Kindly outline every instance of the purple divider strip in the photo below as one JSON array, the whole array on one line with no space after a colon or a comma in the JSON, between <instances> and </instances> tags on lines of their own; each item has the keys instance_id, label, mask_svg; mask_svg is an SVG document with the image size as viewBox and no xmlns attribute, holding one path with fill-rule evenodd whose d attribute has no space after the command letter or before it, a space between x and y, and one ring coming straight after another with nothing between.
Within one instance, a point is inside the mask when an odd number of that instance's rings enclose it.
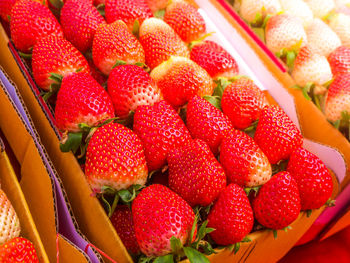
<instances>
[{"instance_id":1,"label":"purple divider strip","mask_svg":"<svg viewBox=\"0 0 350 263\"><path fill-rule=\"evenodd\" d=\"M42 158L48 170L50 176L54 182L54 192L56 199L57 210L58 216L58 232L64 236L83 251L89 243L78 233L76 229L72 219L68 208L59 182L55 175L50 163L45 154L45 152L35 132L20 100L16 93L16 89L9 81L0 69L0 79L4 85L11 97L12 101L21 115L30 131L36 146L39 151ZM98 258L94 252L90 248L87 252L87 254L93 263L97 263L100 262Z\"/></svg>"}]
</instances>

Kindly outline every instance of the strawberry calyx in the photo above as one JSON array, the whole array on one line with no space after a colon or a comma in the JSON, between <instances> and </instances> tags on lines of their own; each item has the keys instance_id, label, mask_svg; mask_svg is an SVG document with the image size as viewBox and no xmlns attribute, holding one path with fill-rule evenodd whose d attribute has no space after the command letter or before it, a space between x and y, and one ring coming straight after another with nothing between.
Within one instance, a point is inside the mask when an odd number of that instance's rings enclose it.
<instances>
[{"instance_id":1,"label":"strawberry calyx","mask_svg":"<svg viewBox=\"0 0 350 263\"><path fill-rule=\"evenodd\" d=\"M266 8L264 7L262 7L261 12L256 13L255 19L250 23L251 26L257 28L261 28L265 29L266 25L268 21L272 16L271 14L268 14L265 16L262 14L266 12Z\"/></svg>"},{"instance_id":2,"label":"strawberry calyx","mask_svg":"<svg viewBox=\"0 0 350 263\"><path fill-rule=\"evenodd\" d=\"M338 130L344 133L347 137L348 138L350 138L350 115L348 111L342 111L341 114L341 118L333 122L330 121L331 124ZM346 130L348 130L348 134L346 134Z\"/></svg>"},{"instance_id":3,"label":"strawberry calyx","mask_svg":"<svg viewBox=\"0 0 350 263\"><path fill-rule=\"evenodd\" d=\"M25 59L29 59L28 60L32 59L32 53L24 53L20 51L18 52L21 57Z\"/></svg>"},{"instance_id":4,"label":"strawberry calyx","mask_svg":"<svg viewBox=\"0 0 350 263\"><path fill-rule=\"evenodd\" d=\"M274 175L280 172L285 171L288 163L288 160L282 160L278 162L279 163L273 164L271 165L272 171L272 175Z\"/></svg>"},{"instance_id":5,"label":"strawberry calyx","mask_svg":"<svg viewBox=\"0 0 350 263\"><path fill-rule=\"evenodd\" d=\"M252 194L256 197L259 191L262 186L258 186L254 187L248 187L244 188L244 190L246 194L248 197Z\"/></svg>"},{"instance_id":6,"label":"strawberry calyx","mask_svg":"<svg viewBox=\"0 0 350 263\"><path fill-rule=\"evenodd\" d=\"M150 69L145 63L141 62L137 62L130 65L133 65L138 66L142 68L147 72L150 72ZM130 64L125 61L121 60L117 60L113 67L111 68L113 69L118 66L123 65L125 65Z\"/></svg>"},{"instance_id":7,"label":"strawberry calyx","mask_svg":"<svg viewBox=\"0 0 350 263\"><path fill-rule=\"evenodd\" d=\"M325 205L328 207L334 207L336 204L336 200L329 198L326 203Z\"/></svg>"},{"instance_id":8,"label":"strawberry calyx","mask_svg":"<svg viewBox=\"0 0 350 263\"><path fill-rule=\"evenodd\" d=\"M325 96L325 94L331 82L327 82L321 86L315 84L311 82L309 82L303 87L298 85L294 85L290 88L294 89L298 89L301 90L304 97L308 100L313 102L321 112L324 112Z\"/></svg>"},{"instance_id":9,"label":"strawberry calyx","mask_svg":"<svg viewBox=\"0 0 350 263\"><path fill-rule=\"evenodd\" d=\"M272 230L274 238L275 239L277 239L278 235L278 230L274 229L269 229ZM284 230L285 232L289 232L287 231L292 229L292 227L291 226L287 226L285 227L280 230Z\"/></svg>"},{"instance_id":10,"label":"strawberry calyx","mask_svg":"<svg viewBox=\"0 0 350 263\"><path fill-rule=\"evenodd\" d=\"M161 19L163 19L166 11L166 9L160 9L155 12L154 13L154 17Z\"/></svg>"},{"instance_id":11,"label":"strawberry calyx","mask_svg":"<svg viewBox=\"0 0 350 263\"><path fill-rule=\"evenodd\" d=\"M310 217L312 213L312 209L309 209L304 212L306 212L306 216L309 218Z\"/></svg>"},{"instance_id":12,"label":"strawberry calyx","mask_svg":"<svg viewBox=\"0 0 350 263\"><path fill-rule=\"evenodd\" d=\"M62 0L49 0L50 3L54 8L59 10L63 7L64 3Z\"/></svg>"},{"instance_id":13,"label":"strawberry calyx","mask_svg":"<svg viewBox=\"0 0 350 263\"><path fill-rule=\"evenodd\" d=\"M251 242L251 239L247 237L244 237L242 240L242 241L226 246L221 246L217 248L220 249L227 249L235 254L239 251L241 244L242 243L247 243Z\"/></svg>"},{"instance_id":14,"label":"strawberry calyx","mask_svg":"<svg viewBox=\"0 0 350 263\"><path fill-rule=\"evenodd\" d=\"M45 92L42 92L41 95L45 102L47 102L53 95L57 94L61 86L62 80L63 80L63 76L59 74L55 73L50 73L49 79L54 81L50 86L49 91Z\"/></svg>"},{"instance_id":15,"label":"strawberry calyx","mask_svg":"<svg viewBox=\"0 0 350 263\"><path fill-rule=\"evenodd\" d=\"M196 45L201 43L207 38L214 34L216 32L211 32L204 34L204 35L197 39L189 43L188 46L189 50L193 50L191 49Z\"/></svg>"},{"instance_id":16,"label":"strawberry calyx","mask_svg":"<svg viewBox=\"0 0 350 263\"><path fill-rule=\"evenodd\" d=\"M103 3L99 4L96 8L101 15L101 16L105 17L105 5L106 4Z\"/></svg>"}]
</instances>

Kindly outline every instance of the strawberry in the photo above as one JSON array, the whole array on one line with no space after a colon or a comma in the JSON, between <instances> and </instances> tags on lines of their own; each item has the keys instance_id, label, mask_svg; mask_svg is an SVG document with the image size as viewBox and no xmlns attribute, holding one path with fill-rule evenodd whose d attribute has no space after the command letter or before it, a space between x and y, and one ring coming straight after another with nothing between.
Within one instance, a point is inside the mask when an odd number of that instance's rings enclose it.
<instances>
[{"instance_id":1,"label":"strawberry","mask_svg":"<svg viewBox=\"0 0 350 263\"><path fill-rule=\"evenodd\" d=\"M181 57L171 57L170 59L164 62L155 68L153 70L150 75L155 81L162 92L166 101L175 107L181 106L188 102L188 100L195 95L203 96L212 94L214 89L214 83L208 73L194 62L187 58Z\"/></svg>"},{"instance_id":2,"label":"strawberry","mask_svg":"<svg viewBox=\"0 0 350 263\"><path fill-rule=\"evenodd\" d=\"M129 129L117 123L111 123L98 128L97 130L93 135L89 142L87 150L85 172L88 181L92 189L97 192L101 192L101 188L104 186L108 186L118 190L125 189L135 184L144 185L146 182L148 174L145 157L141 141L135 133Z\"/></svg>"},{"instance_id":3,"label":"strawberry","mask_svg":"<svg viewBox=\"0 0 350 263\"><path fill-rule=\"evenodd\" d=\"M164 17L164 21L173 28L175 32L179 35L184 42L188 43L197 39L204 35L206 31L206 27L204 19L195 7L184 0L173 0L167 7Z\"/></svg>"},{"instance_id":4,"label":"strawberry","mask_svg":"<svg viewBox=\"0 0 350 263\"><path fill-rule=\"evenodd\" d=\"M235 184L230 184L222 191L214 205L211 209L208 216L208 227L216 229L210 233L211 238L219 245L230 245L241 241L252 229L254 221L253 212L247 196L242 188Z\"/></svg>"},{"instance_id":5,"label":"strawberry","mask_svg":"<svg viewBox=\"0 0 350 263\"><path fill-rule=\"evenodd\" d=\"M275 175L265 184L261 187L256 197L253 199L252 204L253 209L256 220L262 225L268 228L277 230L289 226L292 222L296 220L300 212L301 207L299 193L297 183L291 174L287 172L280 172Z\"/></svg>"},{"instance_id":6,"label":"strawberry","mask_svg":"<svg viewBox=\"0 0 350 263\"><path fill-rule=\"evenodd\" d=\"M134 227L132 218L132 214L130 208L126 205L120 205L116 207L116 208L110 219L112 224L116 230L119 236L127 250L136 255L139 254L140 250L139 246L136 239Z\"/></svg>"},{"instance_id":7,"label":"strawberry","mask_svg":"<svg viewBox=\"0 0 350 263\"><path fill-rule=\"evenodd\" d=\"M346 72L348 73L338 74L334 80L329 87L328 92L326 98L325 108L325 112L327 119L333 122L337 121L342 119L342 112L346 112L350 113L350 72Z\"/></svg>"},{"instance_id":8,"label":"strawberry","mask_svg":"<svg viewBox=\"0 0 350 263\"><path fill-rule=\"evenodd\" d=\"M287 168L287 170L292 176L295 180L298 186L300 197L301 206L301 210L315 209L319 208L326 203L331 196L333 189L333 183L331 175L324 163L315 155L305 149L300 147L292 152Z\"/></svg>"},{"instance_id":9,"label":"strawberry","mask_svg":"<svg viewBox=\"0 0 350 263\"><path fill-rule=\"evenodd\" d=\"M74 73L63 78L61 86L57 96L55 111L55 115L57 126L60 130L65 131L76 132L80 131L79 124L84 123L91 127L96 125L106 119L114 118L114 111L112 102L106 91L98 83L89 73L80 72L78 73Z\"/></svg>"},{"instance_id":10,"label":"strawberry","mask_svg":"<svg viewBox=\"0 0 350 263\"><path fill-rule=\"evenodd\" d=\"M282 14L271 17L268 21L265 30L266 45L271 51L275 53L279 52L283 49L290 51L296 51L307 43L307 37L305 31L301 22L297 17L292 16L288 14Z\"/></svg>"},{"instance_id":11,"label":"strawberry","mask_svg":"<svg viewBox=\"0 0 350 263\"><path fill-rule=\"evenodd\" d=\"M343 45L350 47L350 16L340 13L330 17L329 25L332 30L337 34L341 41Z\"/></svg>"},{"instance_id":12,"label":"strawberry","mask_svg":"<svg viewBox=\"0 0 350 263\"><path fill-rule=\"evenodd\" d=\"M350 13L350 0L334 0L334 1L336 8L336 12L339 13L343 13L349 15Z\"/></svg>"},{"instance_id":13,"label":"strawberry","mask_svg":"<svg viewBox=\"0 0 350 263\"><path fill-rule=\"evenodd\" d=\"M194 96L189 102L187 106L187 110L186 123L189 130L193 138L197 138L202 140L207 143L214 155L217 155L220 144L225 133L233 129L233 126L227 116L226 116L219 110L207 101L203 99L198 96Z\"/></svg>"},{"instance_id":14,"label":"strawberry","mask_svg":"<svg viewBox=\"0 0 350 263\"><path fill-rule=\"evenodd\" d=\"M216 159L206 143L199 139L195 139L184 144L184 145L170 151L167 159L169 167L169 187L183 198L187 202L192 206L199 205L204 206L208 206L215 200L226 185L226 176L224 170L220 164Z\"/></svg>"},{"instance_id":15,"label":"strawberry","mask_svg":"<svg viewBox=\"0 0 350 263\"><path fill-rule=\"evenodd\" d=\"M63 36L62 30L58 22L54 16L48 8L42 4L35 1L29 0L18 0L11 10L11 20L10 25L11 37L17 49L23 52L29 52L32 47L41 39L46 36L51 34L59 36Z\"/></svg>"},{"instance_id":16,"label":"strawberry","mask_svg":"<svg viewBox=\"0 0 350 263\"><path fill-rule=\"evenodd\" d=\"M93 4L97 7L100 5L105 4L105 0L93 0Z\"/></svg>"},{"instance_id":17,"label":"strawberry","mask_svg":"<svg viewBox=\"0 0 350 263\"><path fill-rule=\"evenodd\" d=\"M141 43L144 49L146 58L146 63L150 68L154 68L163 62L167 60L172 56L178 56L189 57L189 51L186 45L170 26L160 19L156 18L150 18L145 20L142 24L140 28L139 37Z\"/></svg>"},{"instance_id":18,"label":"strawberry","mask_svg":"<svg viewBox=\"0 0 350 263\"><path fill-rule=\"evenodd\" d=\"M254 187L265 184L271 177L272 172L271 170L271 166L266 156L254 141L253 139L243 132L237 130L233 130L223 138L220 153L220 161L230 182L237 184L243 187Z\"/></svg>"},{"instance_id":19,"label":"strawberry","mask_svg":"<svg viewBox=\"0 0 350 263\"><path fill-rule=\"evenodd\" d=\"M148 256L160 256L165 255L172 251L170 244L170 240L173 236L179 239L182 244L184 244L188 241L190 232L195 218L195 214L189 205L178 195L163 185L155 184L143 189L139 195L135 199L132 204L132 212L136 238L142 252Z\"/></svg>"},{"instance_id":20,"label":"strawberry","mask_svg":"<svg viewBox=\"0 0 350 263\"><path fill-rule=\"evenodd\" d=\"M34 245L28 240L24 238L20 237L17 237L12 239L6 243L0 246L0 262L5 263L39 263L39 262Z\"/></svg>"},{"instance_id":21,"label":"strawberry","mask_svg":"<svg viewBox=\"0 0 350 263\"><path fill-rule=\"evenodd\" d=\"M231 78L239 74L239 69L237 64L234 58L222 47L218 44L210 40L206 40L197 44L193 47L191 51L190 58L200 66L206 70L213 79L220 77L224 77Z\"/></svg>"},{"instance_id":22,"label":"strawberry","mask_svg":"<svg viewBox=\"0 0 350 263\"><path fill-rule=\"evenodd\" d=\"M350 48L346 46L340 46L329 55L328 59L333 75L336 75L348 72L350 71Z\"/></svg>"},{"instance_id":23,"label":"strawberry","mask_svg":"<svg viewBox=\"0 0 350 263\"><path fill-rule=\"evenodd\" d=\"M252 23L256 22L256 17L261 16L263 20L267 15L274 15L281 11L282 9L280 2L277 0L241 0L240 13L242 17L250 23Z\"/></svg>"},{"instance_id":24,"label":"strawberry","mask_svg":"<svg viewBox=\"0 0 350 263\"><path fill-rule=\"evenodd\" d=\"M17 0L0 0L0 18L7 22L10 22L11 10L14 5L15 4Z\"/></svg>"},{"instance_id":25,"label":"strawberry","mask_svg":"<svg viewBox=\"0 0 350 263\"><path fill-rule=\"evenodd\" d=\"M260 148L265 154L268 158L271 164L275 164L282 160L287 160L294 149L300 147L303 143L303 138L300 131L297 127L286 114L282 109L277 106L266 106L263 110L261 114L254 138Z\"/></svg>"},{"instance_id":26,"label":"strawberry","mask_svg":"<svg viewBox=\"0 0 350 263\"><path fill-rule=\"evenodd\" d=\"M316 18L311 23L306 30L308 42L308 45L312 52L328 57L330 53L332 53L335 49L341 45L341 41L335 32L326 24L320 19Z\"/></svg>"},{"instance_id":27,"label":"strawberry","mask_svg":"<svg viewBox=\"0 0 350 263\"><path fill-rule=\"evenodd\" d=\"M268 104L266 98L264 94L254 83L250 78L242 77L232 83L225 88L222 98L221 103L222 109L224 113L228 116L234 127L240 129L244 129L248 127L255 121L260 117L260 114L264 106Z\"/></svg>"},{"instance_id":28,"label":"strawberry","mask_svg":"<svg viewBox=\"0 0 350 263\"><path fill-rule=\"evenodd\" d=\"M313 13L314 17L318 18L323 19L335 8L335 5L334 0L304 0L308 5Z\"/></svg>"},{"instance_id":29,"label":"strawberry","mask_svg":"<svg viewBox=\"0 0 350 263\"><path fill-rule=\"evenodd\" d=\"M101 85L105 84L107 81L107 77L102 74L94 64L92 58L87 58L87 62L88 62L91 74L92 77Z\"/></svg>"},{"instance_id":30,"label":"strawberry","mask_svg":"<svg viewBox=\"0 0 350 263\"><path fill-rule=\"evenodd\" d=\"M32 62L32 68L34 79L39 87L46 91L50 90L50 85L55 82L49 77L52 72L60 75L63 77L78 71L90 73L89 67L88 63L82 54L68 41L61 37L52 35L44 38L37 42L33 49Z\"/></svg>"},{"instance_id":31,"label":"strawberry","mask_svg":"<svg viewBox=\"0 0 350 263\"><path fill-rule=\"evenodd\" d=\"M145 154L149 171L160 169L166 164L166 159L169 151L181 145L191 138L189 132L180 117L172 107L165 101L155 103L153 106L147 105L142 105L138 107L134 116L134 123L133 127L134 131L140 138L143 144L145 150Z\"/></svg>"},{"instance_id":32,"label":"strawberry","mask_svg":"<svg viewBox=\"0 0 350 263\"><path fill-rule=\"evenodd\" d=\"M116 115L121 118L127 118L131 111L134 113L138 106L143 105L152 105L162 99L162 95L156 84L145 70L138 66L134 65L122 65L113 69L110 74L108 80L108 92L112 99Z\"/></svg>"},{"instance_id":33,"label":"strawberry","mask_svg":"<svg viewBox=\"0 0 350 263\"><path fill-rule=\"evenodd\" d=\"M169 2L169 0L145 0L147 4L153 13L159 10L165 9Z\"/></svg>"},{"instance_id":34,"label":"strawberry","mask_svg":"<svg viewBox=\"0 0 350 263\"><path fill-rule=\"evenodd\" d=\"M303 87L309 83L313 83L318 86L322 85L331 80L332 78L332 74L331 69L326 57L322 56L311 51L309 47L305 45L299 52L294 62L294 67L292 72L292 76L298 85Z\"/></svg>"},{"instance_id":35,"label":"strawberry","mask_svg":"<svg viewBox=\"0 0 350 263\"><path fill-rule=\"evenodd\" d=\"M135 36L130 33L125 23L119 20L111 24L103 25L103 24L99 26L95 34L93 41L92 54L94 63L103 74L108 75L116 63L121 60L129 64L140 63L145 63L145 54L143 49L140 43Z\"/></svg>"},{"instance_id":36,"label":"strawberry","mask_svg":"<svg viewBox=\"0 0 350 263\"><path fill-rule=\"evenodd\" d=\"M282 8L286 14L299 18L305 28L310 24L313 19L313 14L311 10L307 4L302 0L292 0L294 1L286 0L279 0L281 4Z\"/></svg>"},{"instance_id":37,"label":"strawberry","mask_svg":"<svg viewBox=\"0 0 350 263\"><path fill-rule=\"evenodd\" d=\"M88 50L91 49L94 35L99 25L106 23L104 19L97 10L91 3L78 0L68 0L64 5L61 11L60 20L65 37L80 51L84 53Z\"/></svg>"},{"instance_id":38,"label":"strawberry","mask_svg":"<svg viewBox=\"0 0 350 263\"><path fill-rule=\"evenodd\" d=\"M8 199L5 193L0 189L0 230L1 228L0 235L0 244L2 244L10 240L11 239L19 236L21 230L20 225L20 223L16 213L11 203ZM2 262L1 259L0 262Z\"/></svg>"},{"instance_id":39,"label":"strawberry","mask_svg":"<svg viewBox=\"0 0 350 263\"><path fill-rule=\"evenodd\" d=\"M138 20L139 24L141 25L145 19L153 17L152 11L149 8L145 1L146 0L106 0L105 9L105 13L106 19L108 23L112 23L117 20L121 20L127 25L129 30L132 31L134 24L135 20Z\"/></svg>"}]
</instances>

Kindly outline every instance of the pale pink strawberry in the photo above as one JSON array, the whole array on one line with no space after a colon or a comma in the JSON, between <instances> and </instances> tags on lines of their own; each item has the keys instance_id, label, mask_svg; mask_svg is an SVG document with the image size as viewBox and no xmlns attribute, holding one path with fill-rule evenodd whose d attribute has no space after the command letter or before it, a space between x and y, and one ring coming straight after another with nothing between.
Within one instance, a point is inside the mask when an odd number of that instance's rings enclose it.
<instances>
[{"instance_id":1,"label":"pale pink strawberry","mask_svg":"<svg viewBox=\"0 0 350 263\"><path fill-rule=\"evenodd\" d=\"M244 19L248 21L250 23L254 22L258 14L261 14L263 18L268 14L270 15L274 15L281 11L282 9L280 2L277 0L242 0L241 3L240 9L240 13Z\"/></svg>"},{"instance_id":2,"label":"pale pink strawberry","mask_svg":"<svg viewBox=\"0 0 350 263\"><path fill-rule=\"evenodd\" d=\"M348 72L350 71L350 47L343 46L339 46L336 50L332 52L328 58L328 59L333 75L335 75Z\"/></svg>"},{"instance_id":3,"label":"pale pink strawberry","mask_svg":"<svg viewBox=\"0 0 350 263\"><path fill-rule=\"evenodd\" d=\"M19 219L11 203L4 192L0 189L0 230L1 228L0 235L0 244L2 244L10 240L11 239L19 236L21 229Z\"/></svg>"},{"instance_id":4,"label":"pale pink strawberry","mask_svg":"<svg viewBox=\"0 0 350 263\"><path fill-rule=\"evenodd\" d=\"M314 16L314 17L322 19L326 17L335 7L335 5L334 0L304 0L308 5L312 11Z\"/></svg>"},{"instance_id":5,"label":"pale pink strawberry","mask_svg":"<svg viewBox=\"0 0 350 263\"><path fill-rule=\"evenodd\" d=\"M303 26L306 28L310 23L313 19L313 14L311 10L307 4L302 0L279 0L282 6L282 8L284 12L285 13L298 18L302 21Z\"/></svg>"},{"instance_id":6,"label":"pale pink strawberry","mask_svg":"<svg viewBox=\"0 0 350 263\"><path fill-rule=\"evenodd\" d=\"M330 17L329 25L332 30L337 34L341 41L343 46L344 45L350 48L350 16L340 13Z\"/></svg>"}]
</instances>

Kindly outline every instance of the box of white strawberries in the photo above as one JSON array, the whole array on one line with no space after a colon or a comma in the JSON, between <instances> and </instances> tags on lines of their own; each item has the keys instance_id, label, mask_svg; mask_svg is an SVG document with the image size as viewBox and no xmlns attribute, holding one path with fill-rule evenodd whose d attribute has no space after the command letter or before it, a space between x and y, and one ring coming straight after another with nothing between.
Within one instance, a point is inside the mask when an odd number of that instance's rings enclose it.
<instances>
[{"instance_id":1,"label":"box of white strawberries","mask_svg":"<svg viewBox=\"0 0 350 263\"><path fill-rule=\"evenodd\" d=\"M80 227L92 243L112 259L121 262L174 262L185 260L192 262L225 262L229 261L272 262L282 257L307 230L337 194L338 186L345 178L346 168L342 155L335 149L303 139L293 98L260 60L255 57L252 49L232 26L227 27L220 11L207 1L112 1L99 2L70 0L49 7L31 0L18 0L11 9L8 36L3 32L0 44L4 48L6 69L18 85L45 146L61 177Z\"/></svg>"}]
</instances>

